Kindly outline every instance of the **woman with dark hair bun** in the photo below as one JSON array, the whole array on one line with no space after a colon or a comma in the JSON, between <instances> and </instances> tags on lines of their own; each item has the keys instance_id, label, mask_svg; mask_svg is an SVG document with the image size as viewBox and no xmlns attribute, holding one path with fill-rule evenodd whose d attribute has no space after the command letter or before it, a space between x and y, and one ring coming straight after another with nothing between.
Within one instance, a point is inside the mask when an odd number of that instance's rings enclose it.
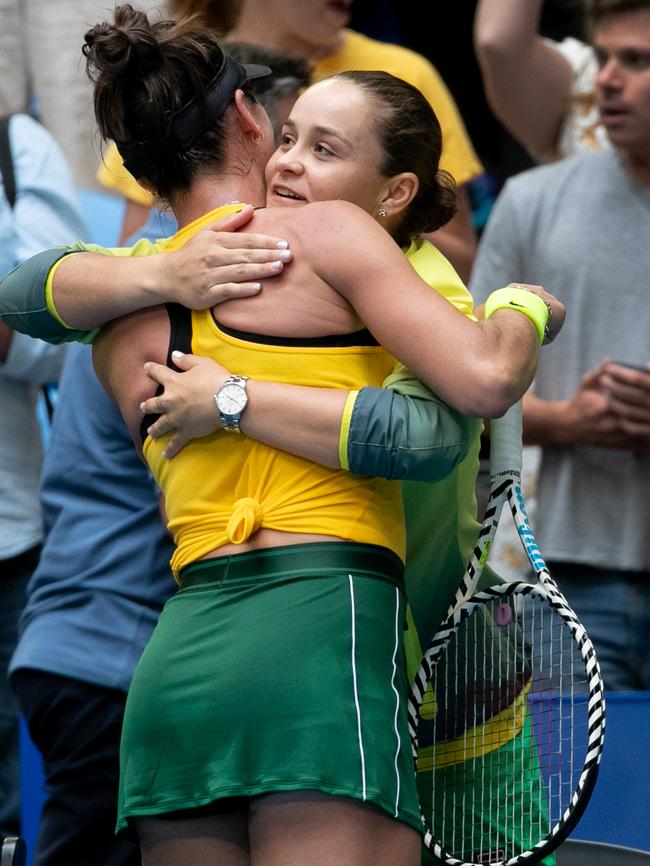
<instances>
[{"instance_id":1,"label":"woman with dark hair bun","mask_svg":"<svg viewBox=\"0 0 650 866\"><path fill-rule=\"evenodd\" d=\"M222 77L228 89L233 83L240 86L270 73L268 67L251 65L245 67L229 61L214 32L203 28L200 18L188 18L175 22L164 20L151 23L145 14L126 4L116 8L114 23L100 24L86 34L83 50L89 76L95 84L94 97L95 114L100 132L105 139L113 138L128 170L162 199L168 200L189 188L192 177L203 167L219 164L223 147L221 125L210 121L219 117L225 92L219 92Z\"/></svg>"},{"instance_id":2,"label":"woman with dark hair bun","mask_svg":"<svg viewBox=\"0 0 650 866\"><path fill-rule=\"evenodd\" d=\"M350 390L383 382L398 357L457 408L475 414L499 414L528 387L547 320L545 301L524 291L518 301L526 315L507 304L486 322L470 321L419 279L381 225L397 234L421 188L414 169L386 169L377 137L338 138L323 110L318 121L301 118L286 127L286 160L304 121L310 131L304 144L323 171L311 170L305 186L273 181L271 195L286 205L256 210L251 230L286 237L296 257L268 289L252 298L193 313L176 305L153 306L108 324L95 342L94 360L100 380L116 401L160 488L176 549L171 563L181 588L168 603L137 668L127 702L123 731L118 829L137 833L145 866L169 864L320 864L408 866L419 862L419 812L406 718L406 678L402 642L406 605L403 588L404 529L398 484L320 466L240 435L240 422L259 380ZM153 24L126 5L115 10L115 23L99 25L87 34L85 53L95 84L95 110L102 134L116 142L127 165L145 187L167 198L182 228L171 240L137 247L142 258L128 273L157 273L194 234L243 201L264 205L264 170L274 144L268 117L248 92L248 81L266 70L239 64L223 52L213 35L189 22ZM214 396L221 429L189 444L173 461L164 458L165 440L150 437L140 406L154 391L144 363L172 361L178 349L212 357L233 373ZM384 122L354 78L322 84L342 91L347 109L376 131ZM441 221L449 211L448 191L438 187L436 142L428 183L436 191L415 220ZM344 183L368 212L347 202L310 200L308 183L329 183L333 193ZM554 326L561 325L562 307L545 295L554 306Z\"/></svg>"}]
</instances>

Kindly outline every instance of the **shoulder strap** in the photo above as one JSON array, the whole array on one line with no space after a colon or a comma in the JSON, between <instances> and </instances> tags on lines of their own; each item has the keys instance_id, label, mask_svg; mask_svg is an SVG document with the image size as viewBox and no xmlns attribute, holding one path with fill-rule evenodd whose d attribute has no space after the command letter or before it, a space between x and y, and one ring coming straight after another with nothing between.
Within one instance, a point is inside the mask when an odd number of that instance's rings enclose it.
<instances>
[{"instance_id":1,"label":"shoulder strap","mask_svg":"<svg viewBox=\"0 0 650 866\"><path fill-rule=\"evenodd\" d=\"M179 368L172 362L172 351L177 350L190 354L192 350L192 314L190 310L177 303L170 302L165 304L170 323L170 338L167 353L166 364L172 369L178 372ZM141 439L143 443L147 437L147 429L161 416L158 414L150 414L143 417L140 427ZM163 385L158 385L155 394L157 396L164 392Z\"/></svg>"},{"instance_id":2,"label":"shoulder strap","mask_svg":"<svg viewBox=\"0 0 650 866\"><path fill-rule=\"evenodd\" d=\"M6 198L12 208L14 207L16 196L16 187L12 153L9 132L9 127L11 115L0 118L0 170Z\"/></svg>"}]
</instances>

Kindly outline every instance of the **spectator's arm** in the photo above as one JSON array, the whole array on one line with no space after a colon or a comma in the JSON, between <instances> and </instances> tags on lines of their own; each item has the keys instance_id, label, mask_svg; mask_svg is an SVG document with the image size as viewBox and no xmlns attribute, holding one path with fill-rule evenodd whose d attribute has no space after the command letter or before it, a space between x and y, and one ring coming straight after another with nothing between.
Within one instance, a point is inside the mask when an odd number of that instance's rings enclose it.
<instances>
[{"instance_id":1,"label":"spectator's arm","mask_svg":"<svg viewBox=\"0 0 650 866\"><path fill-rule=\"evenodd\" d=\"M571 67L560 51L538 34L542 0L479 0L475 16L474 31L475 52L481 68L486 95L494 113L531 154L537 158L555 148L564 117L569 105L572 74Z\"/></svg>"},{"instance_id":2,"label":"spectator's arm","mask_svg":"<svg viewBox=\"0 0 650 866\"><path fill-rule=\"evenodd\" d=\"M647 454L650 449L647 434L647 426L634 427L632 433L626 419L616 409L603 386L603 372L605 365L583 374L577 390L565 400L543 400L530 391L523 398L524 443L554 447L593 446L625 450Z\"/></svg>"}]
</instances>

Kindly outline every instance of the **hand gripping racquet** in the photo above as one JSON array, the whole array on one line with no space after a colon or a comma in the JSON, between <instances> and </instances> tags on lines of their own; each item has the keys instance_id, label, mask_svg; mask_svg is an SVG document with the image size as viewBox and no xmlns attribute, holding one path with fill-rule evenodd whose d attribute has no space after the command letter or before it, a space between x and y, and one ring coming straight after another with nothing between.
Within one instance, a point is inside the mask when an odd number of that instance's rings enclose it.
<instances>
[{"instance_id":1,"label":"hand gripping racquet","mask_svg":"<svg viewBox=\"0 0 650 866\"><path fill-rule=\"evenodd\" d=\"M485 517L473 554L446 617L427 648L413 684L409 705L409 722L417 769L426 847L444 863L456 866L487 864L498 866L555 862L549 854L569 835L583 812L595 784L604 738L604 688L595 652L584 628L549 574L527 519L520 483L521 457L521 407L517 405L491 426L491 487ZM505 582L476 592L504 505L506 501L537 581Z\"/></svg>"}]
</instances>

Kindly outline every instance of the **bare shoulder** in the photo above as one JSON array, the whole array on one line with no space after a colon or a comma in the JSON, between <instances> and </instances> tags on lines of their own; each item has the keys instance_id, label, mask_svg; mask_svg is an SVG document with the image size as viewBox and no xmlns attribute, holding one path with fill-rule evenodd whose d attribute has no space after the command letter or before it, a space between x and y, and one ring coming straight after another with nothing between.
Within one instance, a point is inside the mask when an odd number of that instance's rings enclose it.
<instances>
[{"instance_id":1,"label":"bare shoulder","mask_svg":"<svg viewBox=\"0 0 650 866\"><path fill-rule=\"evenodd\" d=\"M246 226L244 230L283 232L289 237L306 238L315 233L324 240L343 231L373 230L378 227L373 219L360 207L350 202L338 200L313 202L303 205L298 208L280 207L262 209L256 213L252 227Z\"/></svg>"},{"instance_id":2,"label":"bare shoulder","mask_svg":"<svg viewBox=\"0 0 650 866\"><path fill-rule=\"evenodd\" d=\"M304 231L317 231L320 236L329 234L336 235L344 232L373 231L380 228L372 217L365 211L355 204L341 200L334 201L312 202L302 207L297 226Z\"/></svg>"},{"instance_id":3,"label":"bare shoulder","mask_svg":"<svg viewBox=\"0 0 650 866\"><path fill-rule=\"evenodd\" d=\"M303 210L308 211L302 228L305 246L308 250L312 264L323 278L338 287L340 279L347 281L348 275L362 272L366 278L383 266L397 269L398 273L408 267L400 248L382 225L364 210L349 202L337 201L310 204Z\"/></svg>"},{"instance_id":4,"label":"bare shoulder","mask_svg":"<svg viewBox=\"0 0 650 866\"><path fill-rule=\"evenodd\" d=\"M154 361L164 364L166 360L170 336L169 320L165 307L158 306L135 312L110 322L103 328L93 346L93 362L98 379L108 394L117 404L132 435L138 430L141 418L139 407L141 402L154 394L156 385L144 372L145 361Z\"/></svg>"},{"instance_id":5,"label":"bare shoulder","mask_svg":"<svg viewBox=\"0 0 650 866\"><path fill-rule=\"evenodd\" d=\"M144 309L116 319L104 326L94 343L94 354L107 363L113 363L124 357L131 359L145 355L150 360L159 360L158 357L148 357L154 352L165 360L167 348L160 340L169 335L169 321L165 307L161 305Z\"/></svg>"},{"instance_id":6,"label":"bare shoulder","mask_svg":"<svg viewBox=\"0 0 650 866\"><path fill-rule=\"evenodd\" d=\"M402 251L382 225L360 207L350 202L338 200L308 203L299 207L271 208L260 211L261 220L255 230L270 230L287 238L294 254L294 262L286 273L297 276L299 266L310 271L320 280L355 306L357 291L390 279L408 278L412 271ZM303 280L305 271L300 272Z\"/></svg>"}]
</instances>

